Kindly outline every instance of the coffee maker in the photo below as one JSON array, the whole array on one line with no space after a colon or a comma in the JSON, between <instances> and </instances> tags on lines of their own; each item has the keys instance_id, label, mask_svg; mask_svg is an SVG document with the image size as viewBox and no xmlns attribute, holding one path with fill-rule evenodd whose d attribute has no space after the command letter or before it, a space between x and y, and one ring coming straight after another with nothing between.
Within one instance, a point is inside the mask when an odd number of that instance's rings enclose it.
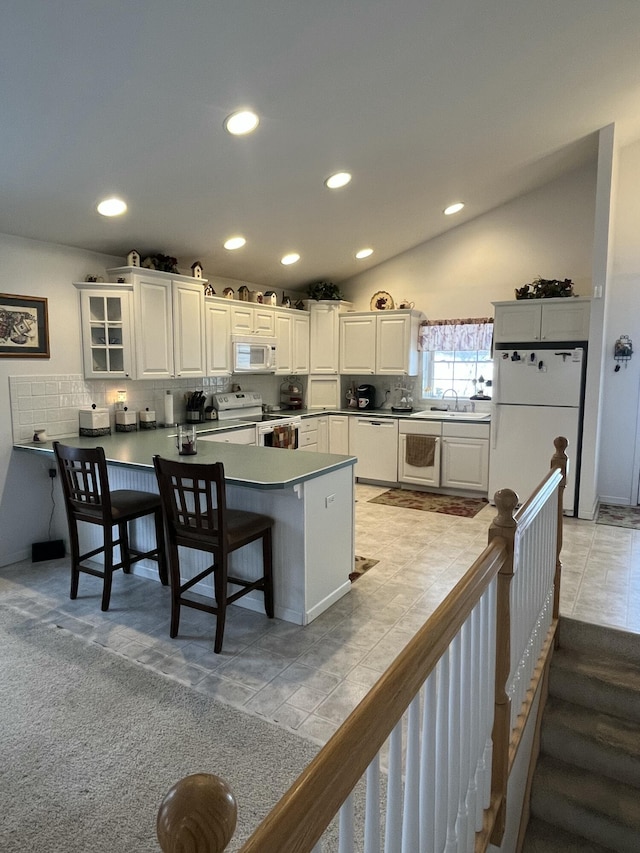
<instances>
[{"instance_id":1,"label":"coffee maker","mask_svg":"<svg viewBox=\"0 0 640 853\"><path fill-rule=\"evenodd\" d=\"M360 410L376 409L376 390L374 386L370 384L364 384L356 387L356 392L357 408Z\"/></svg>"}]
</instances>

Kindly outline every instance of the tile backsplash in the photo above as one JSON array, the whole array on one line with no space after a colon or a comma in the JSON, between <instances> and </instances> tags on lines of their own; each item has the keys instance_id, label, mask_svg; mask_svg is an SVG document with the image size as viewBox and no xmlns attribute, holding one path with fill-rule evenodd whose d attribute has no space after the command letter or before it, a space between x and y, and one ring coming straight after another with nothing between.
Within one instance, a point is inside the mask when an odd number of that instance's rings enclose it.
<instances>
[{"instance_id":1,"label":"tile backsplash","mask_svg":"<svg viewBox=\"0 0 640 853\"><path fill-rule=\"evenodd\" d=\"M79 409L89 407L94 403L98 408L109 408L112 430L115 423L115 404L120 390L126 390L128 409L138 411L148 409L157 411L157 421L162 422L164 411L164 399L167 390L171 390L174 398L174 416L177 421L184 418L184 393L197 388L208 394L230 390L233 379L228 377L187 380L146 381L87 380L80 374L9 376L9 384L13 437L14 442L31 441L36 430L45 428L48 438L77 435L79 430Z\"/></svg>"}]
</instances>

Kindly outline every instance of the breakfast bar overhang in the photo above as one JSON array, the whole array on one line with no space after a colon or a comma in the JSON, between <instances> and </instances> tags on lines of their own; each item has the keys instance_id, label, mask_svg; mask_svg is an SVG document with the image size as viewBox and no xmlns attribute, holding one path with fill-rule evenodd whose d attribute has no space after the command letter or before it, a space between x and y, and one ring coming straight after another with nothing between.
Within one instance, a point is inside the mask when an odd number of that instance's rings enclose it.
<instances>
[{"instance_id":1,"label":"breakfast bar overhang","mask_svg":"<svg viewBox=\"0 0 640 853\"><path fill-rule=\"evenodd\" d=\"M201 463L220 461L224 464L228 506L268 514L275 520L273 541L275 617L300 625L308 624L349 591L354 557L354 457L230 444L216 441L198 442L197 456L178 456L174 433L168 429L91 437L60 438L61 443L79 447L101 445L105 450L111 487L158 491L152 460L154 455ZM233 572L250 579L260 577L262 563L259 543L254 543L231 555L230 564ZM183 581L193 577L206 567L209 555L186 550L182 562ZM154 530L146 518L133 523L132 541L140 548L152 547ZM55 465L52 442L14 444L15 451L21 454L50 454L51 465ZM260 612L265 611L261 593L252 593L238 601L238 605ZM141 562L134 567L135 572L157 582L157 566ZM205 581L193 587L195 593L211 598L214 592L210 584ZM92 525L85 525L83 544L94 546Z\"/></svg>"}]
</instances>

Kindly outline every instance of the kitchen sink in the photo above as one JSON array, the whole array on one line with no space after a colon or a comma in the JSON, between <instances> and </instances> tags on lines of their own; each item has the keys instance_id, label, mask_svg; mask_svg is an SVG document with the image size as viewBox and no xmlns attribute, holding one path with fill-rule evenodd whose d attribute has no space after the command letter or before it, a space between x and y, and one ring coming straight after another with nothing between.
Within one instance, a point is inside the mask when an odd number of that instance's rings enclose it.
<instances>
[{"instance_id":1,"label":"kitchen sink","mask_svg":"<svg viewBox=\"0 0 640 853\"><path fill-rule=\"evenodd\" d=\"M424 411L418 411L411 414L410 418L432 419L436 420L447 419L463 421L485 421L490 420L490 413L484 412L469 412L441 411L428 410Z\"/></svg>"}]
</instances>

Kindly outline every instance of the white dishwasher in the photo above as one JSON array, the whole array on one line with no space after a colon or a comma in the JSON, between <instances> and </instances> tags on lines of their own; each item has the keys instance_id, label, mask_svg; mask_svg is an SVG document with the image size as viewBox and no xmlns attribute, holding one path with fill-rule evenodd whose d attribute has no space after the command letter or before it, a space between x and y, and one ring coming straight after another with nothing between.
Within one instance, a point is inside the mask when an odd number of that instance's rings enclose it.
<instances>
[{"instance_id":1,"label":"white dishwasher","mask_svg":"<svg viewBox=\"0 0 640 853\"><path fill-rule=\"evenodd\" d=\"M349 430L349 452L358 459L355 469L355 476L359 478L394 483L398 481L398 469L397 465L398 455L398 421L394 418L357 417L350 419Z\"/></svg>"}]
</instances>

